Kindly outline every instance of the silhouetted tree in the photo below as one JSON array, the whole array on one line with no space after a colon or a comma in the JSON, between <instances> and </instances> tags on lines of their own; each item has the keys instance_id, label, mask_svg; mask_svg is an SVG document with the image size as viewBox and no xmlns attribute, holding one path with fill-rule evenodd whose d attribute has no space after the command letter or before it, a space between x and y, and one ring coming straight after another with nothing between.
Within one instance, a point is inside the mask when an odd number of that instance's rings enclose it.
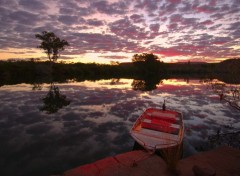
<instances>
[{"instance_id":1,"label":"silhouetted tree","mask_svg":"<svg viewBox=\"0 0 240 176\"><path fill-rule=\"evenodd\" d=\"M137 62L141 61L150 63L154 62L159 61L159 60L158 56L155 55L151 53L150 54L148 53L143 53L141 54L135 54L132 59L132 62Z\"/></svg>"},{"instance_id":2,"label":"silhouetted tree","mask_svg":"<svg viewBox=\"0 0 240 176\"><path fill-rule=\"evenodd\" d=\"M162 82L163 81L159 79L161 78L155 77L147 77L143 80L133 80L132 85L131 83L133 90L148 91L150 91L156 89L158 84L161 84Z\"/></svg>"},{"instance_id":3,"label":"silhouetted tree","mask_svg":"<svg viewBox=\"0 0 240 176\"><path fill-rule=\"evenodd\" d=\"M62 40L58 37L52 32L43 31L42 34L37 34L34 36L40 40L41 40L41 44L38 47L44 50L48 57L51 62L57 61L60 55L60 51L63 51L65 48L65 46L69 46L69 43L67 41L63 40Z\"/></svg>"},{"instance_id":4,"label":"silhouetted tree","mask_svg":"<svg viewBox=\"0 0 240 176\"><path fill-rule=\"evenodd\" d=\"M117 61L110 61L110 65L119 65L119 62Z\"/></svg>"},{"instance_id":5,"label":"silhouetted tree","mask_svg":"<svg viewBox=\"0 0 240 176\"><path fill-rule=\"evenodd\" d=\"M138 68L142 73L140 74L144 74L146 76L158 74L161 66L162 65L159 60L158 56L155 55L151 53L144 53L140 54L135 54L132 59L132 61Z\"/></svg>"}]
</instances>

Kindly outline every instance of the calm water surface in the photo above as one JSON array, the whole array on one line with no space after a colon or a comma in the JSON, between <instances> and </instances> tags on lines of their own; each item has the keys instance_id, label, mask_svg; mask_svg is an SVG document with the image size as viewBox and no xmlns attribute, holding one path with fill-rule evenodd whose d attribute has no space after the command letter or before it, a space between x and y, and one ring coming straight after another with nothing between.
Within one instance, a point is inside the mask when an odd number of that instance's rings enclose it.
<instances>
[{"instance_id":1,"label":"calm water surface","mask_svg":"<svg viewBox=\"0 0 240 176\"><path fill-rule=\"evenodd\" d=\"M228 133L240 130L240 111L229 105L229 103L219 100L219 95L214 92L209 84L196 80L187 81L178 79L163 80L162 83L158 84L155 90L149 91L142 91L141 87L144 86L142 82L135 81L128 79L122 79L118 80L102 80L94 82L87 81L83 82L73 82L35 85L25 84L0 86L0 175L15 176L34 176L59 174L68 169L100 159L109 156L132 150L135 141L129 136L129 131L134 122L143 111L149 107L161 107L164 98L168 108L182 111L184 115L185 132L184 143L184 156L188 156L200 151L207 150L217 145L209 142L208 137L219 133Z\"/></svg>"}]
</instances>

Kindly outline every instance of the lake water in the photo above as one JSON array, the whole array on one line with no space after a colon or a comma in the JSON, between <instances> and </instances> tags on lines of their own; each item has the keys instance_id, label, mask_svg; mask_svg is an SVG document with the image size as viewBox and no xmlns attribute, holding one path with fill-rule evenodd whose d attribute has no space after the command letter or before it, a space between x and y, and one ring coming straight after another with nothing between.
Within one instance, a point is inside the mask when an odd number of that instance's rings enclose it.
<instances>
[{"instance_id":1,"label":"lake water","mask_svg":"<svg viewBox=\"0 0 240 176\"><path fill-rule=\"evenodd\" d=\"M58 174L64 171L83 164L89 163L102 158L115 155L123 152L132 151L134 144L134 140L129 136L129 131L135 121L144 110L149 107L161 107L165 98L167 108L182 111L184 118L185 131L184 142L184 157L188 156L200 151L208 150L217 146L219 141L215 143L209 141L209 137L218 133L232 133L240 130L240 111L233 107L226 101L220 101L219 96L219 90L213 90L211 84L198 80L194 80L172 79L164 80L155 87L156 89L149 91L143 91L145 85L143 81L139 81L128 79L114 79L108 80L77 82L70 80L66 83L42 84L27 84L5 85L0 88L0 175L13 176L37 176ZM231 88L233 87L239 89L240 85L226 85ZM231 99L231 91L226 96Z\"/></svg>"}]
</instances>

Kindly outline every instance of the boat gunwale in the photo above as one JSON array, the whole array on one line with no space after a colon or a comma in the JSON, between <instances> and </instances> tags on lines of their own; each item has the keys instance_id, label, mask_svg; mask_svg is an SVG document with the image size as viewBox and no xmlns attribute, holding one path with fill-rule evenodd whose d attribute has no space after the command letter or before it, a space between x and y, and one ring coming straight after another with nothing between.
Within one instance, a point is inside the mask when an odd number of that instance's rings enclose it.
<instances>
[{"instance_id":1,"label":"boat gunwale","mask_svg":"<svg viewBox=\"0 0 240 176\"><path fill-rule=\"evenodd\" d=\"M142 123L143 119L145 119L144 115L147 111L148 110L154 110L163 111L162 109L156 108L148 108L144 110L142 114L141 114L133 125L130 132L131 136L138 142L142 143L142 146L145 148L150 150L153 149L155 150L159 148L156 146L160 146L159 149L164 145L175 146L180 145L182 143L184 131L183 114L183 113L178 111L169 109L165 111L167 111L174 112L180 115L178 116L174 117L176 118L178 117L180 119L179 126L179 131L177 135L175 136L178 136L179 141L174 142L176 143L175 145L163 144L157 144L154 146L145 145L147 144L133 134L138 132L135 129ZM163 146L162 148L164 148Z\"/></svg>"}]
</instances>

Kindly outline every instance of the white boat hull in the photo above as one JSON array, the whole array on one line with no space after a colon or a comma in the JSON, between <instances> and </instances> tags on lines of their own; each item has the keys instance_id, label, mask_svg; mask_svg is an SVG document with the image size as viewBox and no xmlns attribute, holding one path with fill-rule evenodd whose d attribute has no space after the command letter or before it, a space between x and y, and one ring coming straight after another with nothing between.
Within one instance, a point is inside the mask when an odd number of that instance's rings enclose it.
<instances>
[{"instance_id":1,"label":"white boat hull","mask_svg":"<svg viewBox=\"0 0 240 176\"><path fill-rule=\"evenodd\" d=\"M176 146L182 143L183 133L184 129L183 125L182 114L176 111L172 111L168 110L164 111L159 109L149 108L139 117L134 125L131 130L130 133L134 140L147 150L152 151Z\"/></svg>"}]
</instances>

